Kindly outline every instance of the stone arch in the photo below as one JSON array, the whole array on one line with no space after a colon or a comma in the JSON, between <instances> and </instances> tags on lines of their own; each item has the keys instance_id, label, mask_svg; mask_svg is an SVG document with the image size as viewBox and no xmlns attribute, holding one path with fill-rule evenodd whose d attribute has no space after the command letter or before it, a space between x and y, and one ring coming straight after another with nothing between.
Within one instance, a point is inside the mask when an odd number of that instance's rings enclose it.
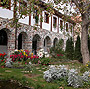
<instances>
[{"instance_id":1,"label":"stone arch","mask_svg":"<svg viewBox=\"0 0 90 89\"><path fill-rule=\"evenodd\" d=\"M42 41L40 35L36 34L35 34L32 39L32 52L36 55L38 50L42 47L42 43L41 45Z\"/></svg>"},{"instance_id":2,"label":"stone arch","mask_svg":"<svg viewBox=\"0 0 90 89\"><path fill-rule=\"evenodd\" d=\"M50 37L48 38L52 39L52 35L50 34L48 34L44 36L44 40L46 37Z\"/></svg>"},{"instance_id":3,"label":"stone arch","mask_svg":"<svg viewBox=\"0 0 90 89\"><path fill-rule=\"evenodd\" d=\"M46 36L44 40L44 51L47 52L48 52L48 51L51 46L51 42L52 44L51 38L48 36Z\"/></svg>"},{"instance_id":4,"label":"stone arch","mask_svg":"<svg viewBox=\"0 0 90 89\"><path fill-rule=\"evenodd\" d=\"M27 49L27 44L28 36L26 32L21 32L20 34L19 32L18 39L18 47L19 51L21 49Z\"/></svg>"},{"instance_id":5,"label":"stone arch","mask_svg":"<svg viewBox=\"0 0 90 89\"><path fill-rule=\"evenodd\" d=\"M58 42L58 38L55 37L53 41L53 46L56 47L56 45Z\"/></svg>"},{"instance_id":6,"label":"stone arch","mask_svg":"<svg viewBox=\"0 0 90 89\"><path fill-rule=\"evenodd\" d=\"M0 52L3 52L7 53L9 44L8 39L9 41L9 34L10 30L6 28L2 28L0 31Z\"/></svg>"}]
</instances>

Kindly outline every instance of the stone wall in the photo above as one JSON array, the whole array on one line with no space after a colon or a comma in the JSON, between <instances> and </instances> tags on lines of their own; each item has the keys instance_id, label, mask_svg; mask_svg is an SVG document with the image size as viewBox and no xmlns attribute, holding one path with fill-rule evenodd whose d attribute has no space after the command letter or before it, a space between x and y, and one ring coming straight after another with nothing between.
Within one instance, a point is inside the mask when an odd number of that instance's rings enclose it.
<instances>
[{"instance_id":1,"label":"stone wall","mask_svg":"<svg viewBox=\"0 0 90 89\"><path fill-rule=\"evenodd\" d=\"M40 48L44 48L44 39L47 37L49 37L50 41L50 46L53 46L53 42L55 38L59 40L60 39L62 38L63 40L64 38L63 34L53 32L49 32L48 30L37 28L39 27L34 27L27 25L19 23L20 25L19 29L18 27L17 36L17 48L18 46L18 38L19 34L22 34L22 49L27 49L32 52L32 48L33 38L34 36L38 35L40 39L39 38L37 50ZM15 51L15 28L14 27L10 27L9 22L10 21L0 18L0 30L3 29L7 32L8 40L7 48L7 52L8 56L14 49ZM37 36L36 38L38 39Z\"/></svg>"}]
</instances>

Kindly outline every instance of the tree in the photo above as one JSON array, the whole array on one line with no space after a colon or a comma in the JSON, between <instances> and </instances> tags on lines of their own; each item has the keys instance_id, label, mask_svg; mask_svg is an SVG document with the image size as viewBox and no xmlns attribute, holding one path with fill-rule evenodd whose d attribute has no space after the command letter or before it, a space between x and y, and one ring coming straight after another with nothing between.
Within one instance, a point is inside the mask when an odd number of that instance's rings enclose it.
<instances>
[{"instance_id":1,"label":"tree","mask_svg":"<svg viewBox=\"0 0 90 89\"><path fill-rule=\"evenodd\" d=\"M82 62L82 58L81 51L81 47L80 36L78 34L77 39L77 40L75 44L75 50L74 55L74 59L79 61Z\"/></svg>"},{"instance_id":2,"label":"tree","mask_svg":"<svg viewBox=\"0 0 90 89\"><path fill-rule=\"evenodd\" d=\"M74 45L72 39L73 38L68 38L67 42L66 43L66 48L65 53L67 58L71 60L75 59L74 58Z\"/></svg>"},{"instance_id":3,"label":"tree","mask_svg":"<svg viewBox=\"0 0 90 89\"><path fill-rule=\"evenodd\" d=\"M81 15L82 20L81 25L82 29L81 34L81 50L83 61L84 66L89 60L90 62L90 57L88 47L88 28L90 24L90 0L55 0L53 1L57 4L61 4L59 3L65 4L65 2L67 6L69 2L70 7L73 7L75 9L75 13L72 15Z\"/></svg>"},{"instance_id":4,"label":"tree","mask_svg":"<svg viewBox=\"0 0 90 89\"><path fill-rule=\"evenodd\" d=\"M68 54L69 50L69 37L68 40L66 42L66 47L65 52L67 58L69 54L69 52Z\"/></svg>"},{"instance_id":5,"label":"tree","mask_svg":"<svg viewBox=\"0 0 90 89\"><path fill-rule=\"evenodd\" d=\"M90 52L90 36L88 36L88 44L89 54Z\"/></svg>"}]
</instances>

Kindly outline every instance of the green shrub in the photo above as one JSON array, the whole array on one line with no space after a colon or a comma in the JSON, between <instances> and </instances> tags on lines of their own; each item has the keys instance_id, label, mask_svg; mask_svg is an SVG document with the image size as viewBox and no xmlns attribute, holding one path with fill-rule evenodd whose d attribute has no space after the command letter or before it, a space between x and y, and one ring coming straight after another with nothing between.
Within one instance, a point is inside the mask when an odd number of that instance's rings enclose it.
<instances>
[{"instance_id":1,"label":"green shrub","mask_svg":"<svg viewBox=\"0 0 90 89\"><path fill-rule=\"evenodd\" d=\"M74 58L74 44L72 38L68 38L68 40L66 42L66 48L65 53L67 58L73 60Z\"/></svg>"},{"instance_id":2,"label":"green shrub","mask_svg":"<svg viewBox=\"0 0 90 89\"><path fill-rule=\"evenodd\" d=\"M39 64L45 65L49 65L51 61L51 59L47 58L42 58L39 60Z\"/></svg>"},{"instance_id":3,"label":"green shrub","mask_svg":"<svg viewBox=\"0 0 90 89\"><path fill-rule=\"evenodd\" d=\"M83 66L80 68L80 72L83 73L84 73L84 72L89 70L89 68L85 66Z\"/></svg>"},{"instance_id":4,"label":"green shrub","mask_svg":"<svg viewBox=\"0 0 90 89\"><path fill-rule=\"evenodd\" d=\"M89 69L90 67L90 63L89 61L86 65Z\"/></svg>"},{"instance_id":5,"label":"green shrub","mask_svg":"<svg viewBox=\"0 0 90 89\"><path fill-rule=\"evenodd\" d=\"M59 59L63 59L64 57L63 44L63 39L59 40L60 41L56 44L55 48L54 46L50 48L50 53L53 58Z\"/></svg>"},{"instance_id":6,"label":"green shrub","mask_svg":"<svg viewBox=\"0 0 90 89\"><path fill-rule=\"evenodd\" d=\"M29 71L29 72L33 70L33 66L31 65L27 65L24 67L24 71Z\"/></svg>"},{"instance_id":7,"label":"green shrub","mask_svg":"<svg viewBox=\"0 0 90 89\"><path fill-rule=\"evenodd\" d=\"M78 35L77 40L75 44L75 50L74 55L74 59L79 61L82 62L82 58L81 51L81 46L80 37Z\"/></svg>"}]
</instances>

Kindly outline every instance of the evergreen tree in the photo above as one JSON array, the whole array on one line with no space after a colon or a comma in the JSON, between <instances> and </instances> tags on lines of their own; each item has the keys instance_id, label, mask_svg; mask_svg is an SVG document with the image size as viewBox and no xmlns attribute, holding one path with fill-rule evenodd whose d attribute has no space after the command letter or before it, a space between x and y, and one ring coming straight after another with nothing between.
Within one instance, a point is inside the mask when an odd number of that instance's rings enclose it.
<instances>
[{"instance_id":1,"label":"evergreen tree","mask_svg":"<svg viewBox=\"0 0 90 89\"><path fill-rule=\"evenodd\" d=\"M74 58L74 44L72 38L71 38L67 40L66 45L66 51L65 49L66 56L67 58L73 60Z\"/></svg>"},{"instance_id":2,"label":"evergreen tree","mask_svg":"<svg viewBox=\"0 0 90 89\"><path fill-rule=\"evenodd\" d=\"M82 62L82 58L81 51L81 44L79 34L77 37L77 41L76 41L75 46L74 59L76 60L80 60L78 61Z\"/></svg>"},{"instance_id":3,"label":"evergreen tree","mask_svg":"<svg viewBox=\"0 0 90 89\"><path fill-rule=\"evenodd\" d=\"M68 37L68 40L66 42L66 50L65 48L66 57L68 57L69 45L69 41L70 41Z\"/></svg>"}]
</instances>

